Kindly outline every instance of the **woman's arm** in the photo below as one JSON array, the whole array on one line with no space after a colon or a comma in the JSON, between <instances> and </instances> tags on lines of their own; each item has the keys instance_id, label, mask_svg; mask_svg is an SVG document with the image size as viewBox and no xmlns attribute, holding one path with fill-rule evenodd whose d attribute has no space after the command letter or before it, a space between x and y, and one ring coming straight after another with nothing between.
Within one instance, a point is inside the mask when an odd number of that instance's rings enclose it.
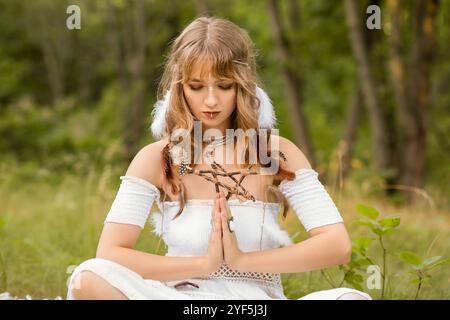
<instances>
[{"instance_id":1,"label":"woman's arm","mask_svg":"<svg viewBox=\"0 0 450 320\"><path fill-rule=\"evenodd\" d=\"M351 256L351 241L344 225L341 218L330 197L311 170L311 165L301 151L291 142L283 137L279 137L279 149L285 154L287 161L283 166L288 170L295 172L301 169L307 169L306 174L302 173L296 181L283 191L288 194L288 198L307 229L311 237L304 241L290 246L275 249L245 253L238 250L234 235L228 232L225 219L223 219L223 230L225 254L225 258L230 267L242 271L248 271L278 273L288 273L301 272L324 268L335 265L348 263ZM222 207L227 206L226 202L222 202Z\"/></svg>"},{"instance_id":2,"label":"woman's arm","mask_svg":"<svg viewBox=\"0 0 450 320\"><path fill-rule=\"evenodd\" d=\"M148 217L148 213L156 188L160 188L162 181L160 166L161 151L166 143L160 141L144 147L135 157L126 172L126 176L136 177L145 180L154 186L138 184L133 181L126 181L124 188L116 200L106 220L99 242L96 256L116 262L136 272L146 279L152 279L162 281L171 281L206 275L218 269L223 259L221 241L221 234L211 234L210 245L207 255L200 257L174 257L157 255L135 250L134 247L141 232L143 225ZM217 216L216 222L220 231L220 215Z\"/></svg>"},{"instance_id":3,"label":"woman's arm","mask_svg":"<svg viewBox=\"0 0 450 320\"><path fill-rule=\"evenodd\" d=\"M236 261L235 265L229 267L242 271L250 271L266 273L291 273L302 272L325 268L336 265L348 263L351 255L351 244L346 229L342 223L334 224L316 228L309 232L314 235L299 243L290 246L268 250L242 253Z\"/></svg>"},{"instance_id":4,"label":"woman's arm","mask_svg":"<svg viewBox=\"0 0 450 320\"><path fill-rule=\"evenodd\" d=\"M146 279L152 279L162 281L168 281L186 279L192 277L201 276L207 274L208 272L202 257L170 257L147 253L133 249L134 246L141 232L141 227L133 225L114 223L105 223L98 246L96 257L110 260L118 263L136 272Z\"/></svg>"}]
</instances>

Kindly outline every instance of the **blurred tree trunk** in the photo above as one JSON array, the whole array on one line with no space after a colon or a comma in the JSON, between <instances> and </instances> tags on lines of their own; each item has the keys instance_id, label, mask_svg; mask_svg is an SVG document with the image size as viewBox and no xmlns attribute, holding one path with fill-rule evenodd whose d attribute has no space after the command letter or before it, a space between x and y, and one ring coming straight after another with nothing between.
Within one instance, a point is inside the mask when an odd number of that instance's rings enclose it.
<instances>
[{"instance_id":1,"label":"blurred tree trunk","mask_svg":"<svg viewBox=\"0 0 450 320\"><path fill-rule=\"evenodd\" d=\"M341 168L341 178L345 179L349 171L351 164L351 157L353 149L354 144L356 140L357 131L360 120L363 105L363 101L360 84L358 82L353 90L353 91L349 105L347 109L346 121L343 135L339 143L338 150L340 156Z\"/></svg>"},{"instance_id":2,"label":"blurred tree trunk","mask_svg":"<svg viewBox=\"0 0 450 320\"><path fill-rule=\"evenodd\" d=\"M129 131L129 135L126 136L125 142L130 158L134 156L137 145L143 137L145 133L145 103L146 99L145 80L145 67L146 45L145 20L145 11L144 0L135 0L132 13L133 17L132 22L132 32L134 43L133 48L133 52L129 52L129 60L132 89L132 97L130 106L131 110L124 109L124 117L129 117L128 124L130 124Z\"/></svg>"},{"instance_id":3,"label":"blurred tree trunk","mask_svg":"<svg viewBox=\"0 0 450 320\"><path fill-rule=\"evenodd\" d=\"M407 160L406 168L403 179L404 183L411 186L422 187L424 183L425 173L427 118L428 114L427 110L430 102L431 69L435 45L437 6L439 1L435 0L416 0L413 6L413 41L411 50L411 62L410 91L409 98L410 110L414 116L416 121L415 125L416 129L414 138L405 140L407 147L405 159Z\"/></svg>"},{"instance_id":4,"label":"blurred tree trunk","mask_svg":"<svg viewBox=\"0 0 450 320\"><path fill-rule=\"evenodd\" d=\"M64 96L66 85L66 71L65 66L67 65L72 49L71 35L63 29L56 29L55 25L55 21L60 21L57 11L59 7L51 8L49 3L45 3L41 6L31 7L32 23L31 29L37 26L38 42L42 54L52 98L53 105L58 100ZM30 30L34 33L34 29Z\"/></svg>"},{"instance_id":5,"label":"blurred tree trunk","mask_svg":"<svg viewBox=\"0 0 450 320\"><path fill-rule=\"evenodd\" d=\"M351 167L351 161L353 148L356 141L358 128L363 110L364 101L360 82L358 78L356 78L353 90L347 110L347 112L343 134L338 146L338 153L340 160L340 168L341 166L340 178L344 180L347 176ZM364 29L363 36L366 44L369 57L373 55L373 48L376 42L380 40L378 34L367 29ZM379 0L372 0L369 4L379 5Z\"/></svg>"},{"instance_id":6,"label":"blurred tree trunk","mask_svg":"<svg viewBox=\"0 0 450 320\"><path fill-rule=\"evenodd\" d=\"M412 112L409 102L405 70L405 63L403 62L401 40L401 11L399 0L388 0L388 8L390 13L391 31L389 39L390 54L389 61L390 75L396 103L397 118L399 122L400 132L400 141L404 142L399 144L396 155L399 159L398 167L402 184L408 184L405 180L405 173L412 171L408 167L411 161L406 158L411 157L411 151L415 155L410 159L415 159L417 150L410 147L415 147L411 142L421 135L420 128L416 126L417 116Z\"/></svg>"},{"instance_id":7,"label":"blurred tree trunk","mask_svg":"<svg viewBox=\"0 0 450 320\"><path fill-rule=\"evenodd\" d=\"M399 0L388 0L391 24L390 47L390 72L396 100L398 118L401 130L401 143L399 147L401 183L409 187L423 187L425 175L426 143L426 129L427 112L430 96L430 74L435 44L437 5L437 0L417 0L413 4L412 20L413 24L412 45L410 54L409 83L406 79L405 65L403 61L401 43L401 16Z\"/></svg>"},{"instance_id":8,"label":"blurred tree trunk","mask_svg":"<svg viewBox=\"0 0 450 320\"><path fill-rule=\"evenodd\" d=\"M110 27L108 36L113 55L116 62L116 67L119 84L120 109L122 110L122 126L125 157L130 160L134 157L139 144L145 133L145 104L146 98L145 91L145 63L146 47L145 24L145 9L143 0L135 0L133 1L127 1L128 5L123 7L119 21L117 10L112 2L108 0L107 20Z\"/></svg>"},{"instance_id":9,"label":"blurred tree trunk","mask_svg":"<svg viewBox=\"0 0 450 320\"><path fill-rule=\"evenodd\" d=\"M64 85L63 76L59 66L57 58L53 48L49 40L43 35L41 39L41 48L43 56L44 63L47 70L47 75L52 95L53 104L63 96L64 89Z\"/></svg>"},{"instance_id":10,"label":"blurred tree trunk","mask_svg":"<svg viewBox=\"0 0 450 320\"><path fill-rule=\"evenodd\" d=\"M284 90L287 100L287 105L292 128L294 132L294 141L302 150L313 166L315 162L315 158L313 153L312 144L308 132L307 123L302 110L303 103L302 99L303 85L303 80L297 70L292 69L291 63L297 58L292 55L291 50L292 43L287 38L282 25L278 5L276 0L268 0L268 11L270 27L276 46L276 51L282 67L282 79L284 86ZM299 18L298 10L290 12L290 22L294 24L298 24Z\"/></svg>"},{"instance_id":11,"label":"blurred tree trunk","mask_svg":"<svg viewBox=\"0 0 450 320\"><path fill-rule=\"evenodd\" d=\"M208 0L195 0L195 5L197 13L198 16L205 15L210 15L212 14L212 10L210 4Z\"/></svg>"},{"instance_id":12,"label":"blurred tree trunk","mask_svg":"<svg viewBox=\"0 0 450 320\"><path fill-rule=\"evenodd\" d=\"M350 38L353 51L358 64L359 79L364 99L368 112L369 123L370 125L375 163L379 169L388 170L391 166L393 159L388 135L389 129L386 122L386 117L379 94L377 90L379 86L370 67L369 58L369 54L367 44L364 40L364 30L360 20L359 11L357 1L353 0L345 0L345 6L347 19L349 27Z\"/></svg>"},{"instance_id":13,"label":"blurred tree trunk","mask_svg":"<svg viewBox=\"0 0 450 320\"><path fill-rule=\"evenodd\" d=\"M78 64L76 64L77 68L76 73L76 81L77 93L78 97L77 99L81 105L89 105L92 94L92 79L94 75L95 69L91 67L94 61L95 57L86 55L83 53L94 51L93 49L94 45L90 41L89 39L83 39L78 31L74 35L74 46L76 54Z\"/></svg>"},{"instance_id":14,"label":"blurred tree trunk","mask_svg":"<svg viewBox=\"0 0 450 320\"><path fill-rule=\"evenodd\" d=\"M128 82L127 80L124 55L121 44L120 29L119 25L116 11L114 6L111 2L111 0L107 1L107 9L108 39L112 54L116 64L116 74L118 78L120 89L124 95L128 90Z\"/></svg>"},{"instance_id":15,"label":"blurred tree trunk","mask_svg":"<svg viewBox=\"0 0 450 320\"><path fill-rule=\"evenodd\" d=\"M297 31L300 25L300 21L299 4L297 0L289 0L287 3L288 7L288 11L289 21L292 29Z\"/></svg>"}]
</instances>

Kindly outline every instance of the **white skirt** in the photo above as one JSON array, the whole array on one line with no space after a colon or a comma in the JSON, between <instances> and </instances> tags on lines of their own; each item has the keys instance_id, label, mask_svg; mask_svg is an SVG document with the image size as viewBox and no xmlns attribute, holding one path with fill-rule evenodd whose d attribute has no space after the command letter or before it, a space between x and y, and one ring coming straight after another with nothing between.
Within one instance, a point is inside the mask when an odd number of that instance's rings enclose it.
<instances>
[{"instance_id":1,"label":"white skirt","mask_svg":"<svg viewBox=\"0 0 450 320\"><path fill-rule=\"evenodd\" d=\"M97 275L114 287L131 300L212 300L216 299L221 300L260 300L269 299L284 300L289 299L284 295L282 287L260 282L259 280L243 279L212 278L204 279L193 278L184 280L196 285L185 284L180 286L180 280L176 281L165 282L149 279L145 279L136 272L117 263L106 259L95 258L85 261L76 268L70 277L67 296L67 300L73 300L72 290L77 284L72 280L76 275L83 271L90 271ZM366 293L352 288L335 288L335 289L316 291L300 298L297 300L335 300L347 293L355 293L360 295L367 300L371 300L371 296Z\"/></svg>"}]
</instances>

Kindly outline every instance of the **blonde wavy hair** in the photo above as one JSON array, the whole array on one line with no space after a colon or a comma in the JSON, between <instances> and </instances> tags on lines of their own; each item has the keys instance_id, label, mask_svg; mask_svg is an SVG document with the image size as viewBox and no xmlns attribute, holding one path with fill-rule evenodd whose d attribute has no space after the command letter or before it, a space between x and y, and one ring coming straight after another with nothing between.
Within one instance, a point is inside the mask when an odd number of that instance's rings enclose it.
<instances>
[{"instance_id":1,"label":"blonde wavy hair","mask_svg":"<svg viewBox=\"0 0 450 320\"><path fill-rule=\"evenodd\" d=\"M256 137L260 139L258 120L258 113L260 101L256 95L256 86L262 86L256 71L256 56L253 43L247 32L235 24L227 20L214 17L202 16L191 22L172 43L166 60L162 77L158 87L158 99L161 100L169 88L171 92L170 106L166 116L166 125L163 137L169 140L172 132L177 129L187 129L191 134L191 148L202 142L194 140L193 131L195 119L185 99L183 92L183 84L190 79L194 66L201 61L202 68L200 73L202 77L210 72L215 78L232 80L236 86L236 107L232 114L232 129L241 129L245 132L249 129L253 129L257 132ZM170 154L170 141L163 150L162 164L165 175L165 180L163 186L165 192L170 189L175 194L180 194L180 210L175 217L179 215L183 209L186 201L183 183L176 172L180 168L173 163ZM240 150L244 155L244 167L248 165L250 138L245 136L244 150ZM280 168L277 175L280 181L285 178L292 180L295 174ZM265 145L270 146L270 133L267 140ZM271 150L265 150L269 157ZM195 163L194 159L191 159L191 164ZM259 146L258 140L255 145ZM192 157L195 152L191 152Z\"/></svg>"}]
</instances>

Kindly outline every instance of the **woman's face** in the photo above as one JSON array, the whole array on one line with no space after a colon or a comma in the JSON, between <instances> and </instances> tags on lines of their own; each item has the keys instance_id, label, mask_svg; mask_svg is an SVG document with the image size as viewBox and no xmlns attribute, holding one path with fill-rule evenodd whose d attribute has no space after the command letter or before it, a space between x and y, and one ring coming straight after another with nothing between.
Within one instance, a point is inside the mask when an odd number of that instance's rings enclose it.
<instances>
[{"instance_id":1,"label":"woman's face","mask_svg":"<svg viewBox=\"0 0 450 320\"><path fill-rule=\"evenodd\" d=\"M189 80L183 85L184 95L192 113L198 120L202 121L203 129L218 128L224 135L226 129L231 127L231 115L236 106L236 85L230 80L214 78L211 73L207 73L207 79L200 79L200 71L197 67L193 72Z\"/></svg>"}]
</instances>

